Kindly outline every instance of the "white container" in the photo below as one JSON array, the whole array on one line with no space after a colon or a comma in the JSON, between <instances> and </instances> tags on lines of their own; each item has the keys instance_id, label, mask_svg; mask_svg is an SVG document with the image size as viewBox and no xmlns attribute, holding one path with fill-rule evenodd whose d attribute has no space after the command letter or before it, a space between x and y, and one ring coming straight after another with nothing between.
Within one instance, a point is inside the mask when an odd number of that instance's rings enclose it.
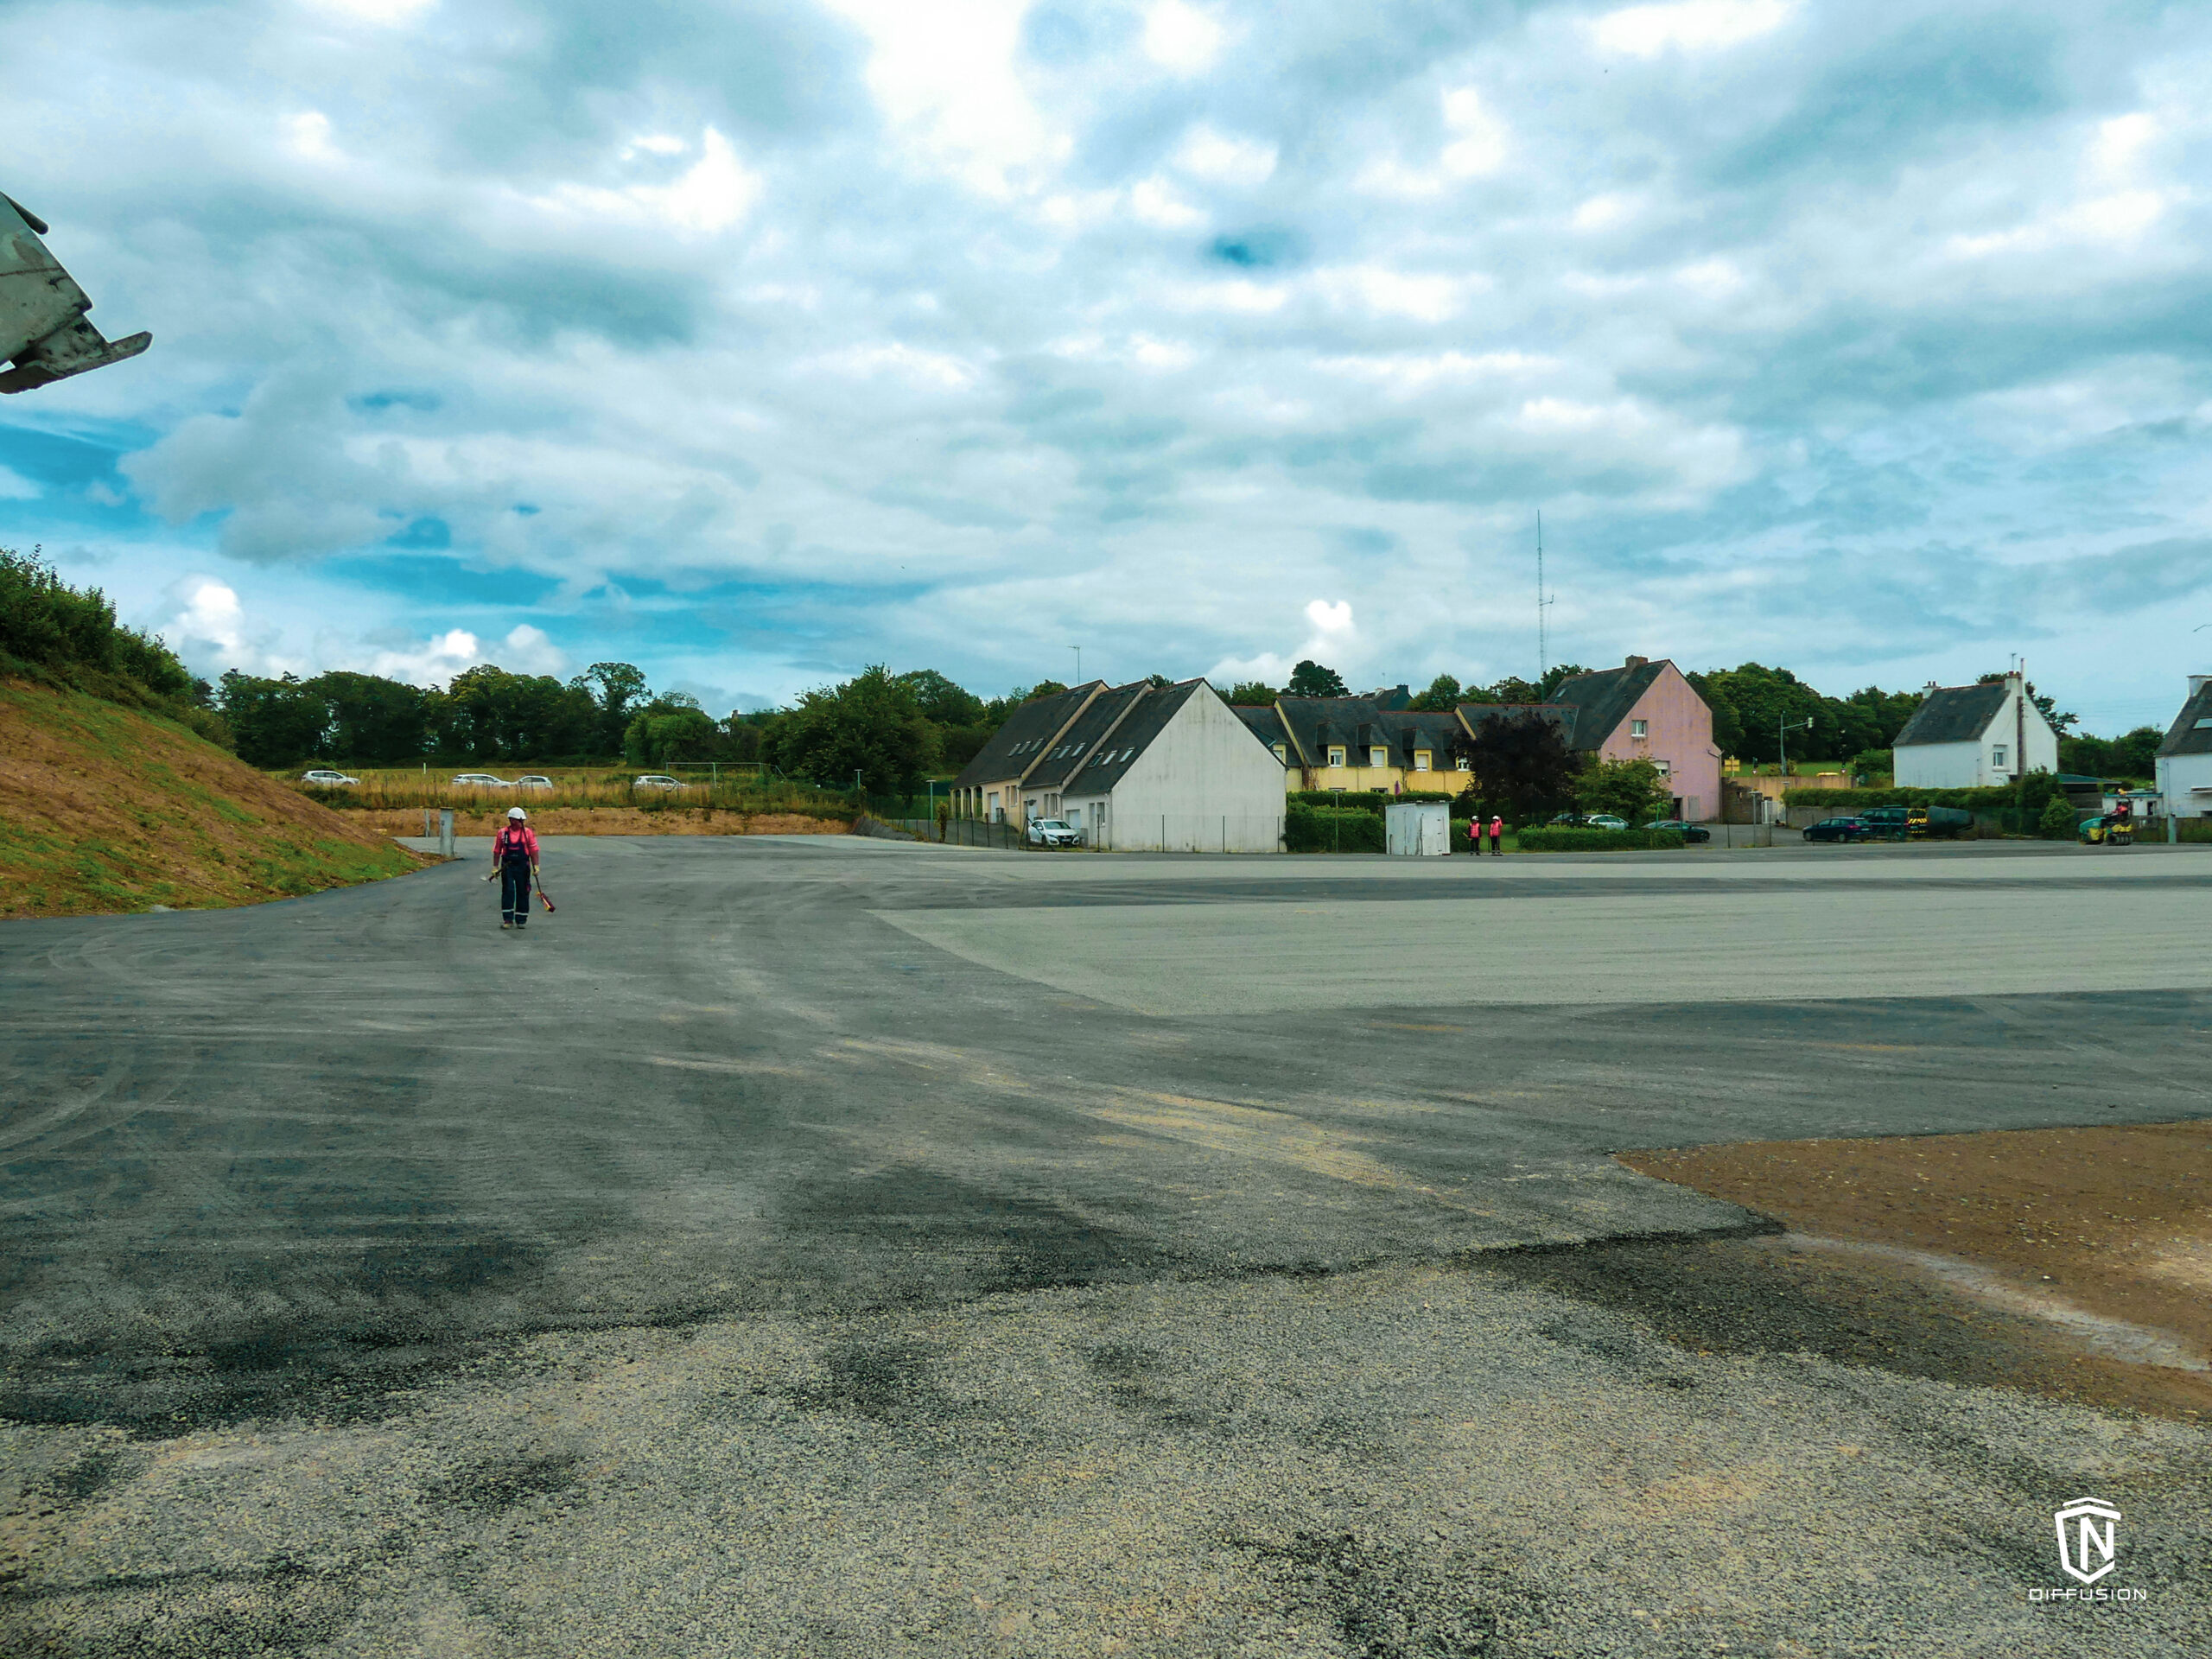
<instances>
[{"instance_id":1,"label":"white container","mask_svg":"<svg viewBox=\"0 0 2212 1659\"><path fill-rule=\"evenodd\" d=\"M1386 803L1385 809L1387 851L1392 855L1441 856L1449 855L1449 805L1441 802Z\"/></svg>"}]
</instances>

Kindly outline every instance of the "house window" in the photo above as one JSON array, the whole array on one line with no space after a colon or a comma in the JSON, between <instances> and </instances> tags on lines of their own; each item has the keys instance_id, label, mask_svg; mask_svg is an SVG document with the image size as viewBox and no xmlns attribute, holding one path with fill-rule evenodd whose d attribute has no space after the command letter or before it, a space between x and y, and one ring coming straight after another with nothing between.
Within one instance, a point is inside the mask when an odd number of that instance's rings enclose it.
<instances>
[{"instance_id":1,"label":"house window","mask_svg":"<svg viewBox=\"0 0 2212 1659\"><path fill-rule=\"evenodd\" d=\"M2005 769L2007 766L2008 748L2004 745L1994 745L1992 749L1992 766L1995 769Z\"/></svg>"},{"instance_id":2,"label":"house window","mask_svg":"<svg viewBox=\"0 0 2212 1659\"><path fill-rule=\"evenodd\" d=\"M1648 721L1643 719L1635 719L1630 721L1630 734L1632 738L1639 740L1647 739L1649 734Z\"/></svg>"},{"instance_id":3,"label":"house window","mask_svg":"<svg viewBox=\"0 0 2212 1659\"><path fill-rule=\"evenodd\" d=\"M1380 768L1389 765L1387 748L1382 747L1371 747L1369 751L1369 763L1370 766Z\"/></svg>"},{"instance_id":4,"label":"house window","mask_svg":"<svg viewBox=\"0 0 2212 1659\"><path fill-rule=\"evenodd\" d=\"M1278 761L1287 763L1287 748L1285 745L1278 743L1272 746L1272 750Z\"/></svg>"},{"instance_id":5,"label":"house window","mask_svg":"<svg viewBox=\"0 0 2212 1659\"><path fill-rule=\"evenodd\" d=\"M1343 747L1332 746L1328 750L1328 765L1332 767L1341 767L1345 765L1346 751Z\"/></svg>"},{"instance_id":6,"label":"house window","mask_svg":"<svg viewBox=\"0 0 2212 1659\"><path fill-rule=\"evenodd\" d=\"M1455 756L1453 761L1453 771L1459 772L1465 772L1470 770L1468 760L1464 756Z\"/></svg>"},{"instance_id":7,"label":"house window","mask_svg":"<svg viewBox=\"0 0 2212 1659\"><path fill-rule=\"evenodd\" d=\"M1430 751L1422 750L1414 752L1414 768L1417 772L1427 772L1432 769L1432 756Z\"/></svg>"},{"instance_id":8,"label":"house window","mask_svg":"<svg viewBox=\"0 0 2212 1659\"><path fill-rule=\"evenodd\" d=\"M1671 762L1665 759L1657 759L1652 762L1658 774L1662 777L1669 775L1671 769Z\"/></svg>"}]
</instances>

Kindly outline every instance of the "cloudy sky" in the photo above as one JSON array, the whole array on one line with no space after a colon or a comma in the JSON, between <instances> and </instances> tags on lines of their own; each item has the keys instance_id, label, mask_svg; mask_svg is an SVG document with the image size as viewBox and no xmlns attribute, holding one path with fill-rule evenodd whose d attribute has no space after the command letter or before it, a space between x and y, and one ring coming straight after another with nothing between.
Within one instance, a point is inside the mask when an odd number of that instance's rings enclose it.
<instances>
[{"instance_id":1,"label":"cloudy sky","mask_svg":"<svg viewBox=\"0 0 2212 1659\"><path fill-rule=\"evenodd\" d=\"M1554 661L1783 662L1828 690L1966 678L2024 652L2032 677L2103 730L2171 715L2185 671L2212 664L2211 379L2212 8L2198 4L1691 0L1643 5L1067 0L11 0L0 13L10 93L0 187L41 215L110 334L153 329L149 356L0 404L0 543L36 543L207 670L360 667L429 681L479 660L563 673L614 657L722 708L777 700L874 661L939 667L985 693L1073 671L1273 677L1313 654L1359 685L1536 670L1533 520L1544 513Z\"/></svg>"}]
</instances>

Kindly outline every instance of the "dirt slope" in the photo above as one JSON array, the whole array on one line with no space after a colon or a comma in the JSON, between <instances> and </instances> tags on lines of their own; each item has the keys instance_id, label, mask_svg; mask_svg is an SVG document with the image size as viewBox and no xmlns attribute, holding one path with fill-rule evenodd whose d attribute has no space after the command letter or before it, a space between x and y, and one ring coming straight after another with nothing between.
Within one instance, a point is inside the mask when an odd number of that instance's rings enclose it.
<instances>
[{"instance_id":1,"label":"dirt slope","mask_svg":"<svg viewBox=\"0 0 2212 1659\"><path fill-rule=\"evenodd\" d=\"M404 873L423 861L368 826L356 823L271 781L174 722L87 696L16 682L0 682L0 917L204 907L263 901Z\"/></svg>"}]
</instances>

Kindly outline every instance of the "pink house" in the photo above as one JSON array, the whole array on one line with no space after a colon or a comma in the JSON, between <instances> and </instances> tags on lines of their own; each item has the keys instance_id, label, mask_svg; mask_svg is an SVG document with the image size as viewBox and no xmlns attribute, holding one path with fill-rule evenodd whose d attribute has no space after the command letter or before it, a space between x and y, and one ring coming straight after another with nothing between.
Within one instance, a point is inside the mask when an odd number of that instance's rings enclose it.
<instances>
[{"instance_id":1,"label":"pink house","mask_svg":"<svg viewBox=\"0 0 2212 1659\"><path fill-rule=\"evenodd\" d=\"M1564 733L1572 749L1617 760L1641 759L1651 760L1669 781L1675 816L1693 823L1719 818L1721 808L1720 753L1713 742L1711 709L1672 662L1631 656L1621 668L1598 671L1563 683L1554 694L1551 703L1573 711Z\"/></svg>"}]
</instances>

